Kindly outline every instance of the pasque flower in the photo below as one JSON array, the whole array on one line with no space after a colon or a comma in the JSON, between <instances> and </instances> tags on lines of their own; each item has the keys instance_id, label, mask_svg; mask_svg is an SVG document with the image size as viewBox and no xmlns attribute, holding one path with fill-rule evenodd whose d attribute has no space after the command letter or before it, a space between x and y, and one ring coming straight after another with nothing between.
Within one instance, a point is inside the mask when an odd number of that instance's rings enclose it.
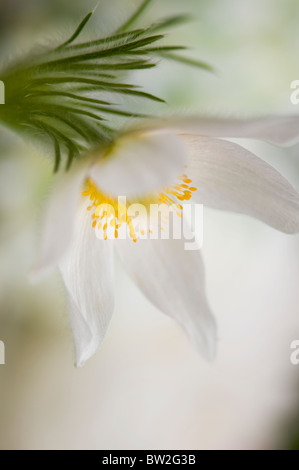
<instances>
[{"instance_id":1,"label":"pasque flower","mask_svg":"<svg viewBox=\"0 0 299 470\"><path fill-rule=\"evenodd\" d=\"M127 21L109 34L81 42L79 37L96 10L88 13L71 36L61 44L36 49L29 55L8 64L1 72L1 78L5 84L5 106L0 107L0 123L28 139L51 149L55 159L54 168L57 173L65 162L67 173L51 197L46 214L40 258L34 274L39 275L59 264L69 296L70 315L76 346L76 363L81 365L94 354L104 337L113 311L113 256L115 247L131 275L144 293L160 310L178 321L202 354L210 360L216 355L216 326L205 295L203 262L199 251L185 251L185 239L140 239L143 229L140 225L138 232L127 210L119 209L118 196L125 196L128 202L165 203L181 217L185 201L197 202L220 209L239 212L255 217L284 232L294 233L299 230L298 193L278 172L243 148L222 138L261 138L277 144L291 143L298 135L298 118L278 118L243 121L202 119L197 118L160 121L145 121L139 127L120 124L121 120L147 119L148 115L131 110L126 98L164 102L161 98L144 91L124 77L128 71L154 68L160 59L172 60L211 71L210 65L184 55L185 47L163 43L166 30L189 19L184 15L171 16L137 30L134 25L152 0L143 0ZM118 230L123 227L129 227L129 239L120 239ZM104 239L98 240L99 230ZM115 236L108 236L108 228ZM120 132L126 125L127 131Z\"/></svg>"},{"instance_id":2,"label":"pasque flower","mask_svg":"<svg viewBox=\"0 0 299 470\"><path fill-rule=\"evenodd\" d=\"M295 117L283 117L241 121L231 120L190 118L148 123L122 134L111 143L96 149L80 161L65 175L52 195L45 213L45 223L40 257L34 272L35 277L45 274L50 268L59 265L68 292L70 316L76 347L76 363L80 367L94 354L105 336L113 311L114 302L113 285L113 257L115 248L130 274L144 294L156 307L179 323L202 354L209 359L214 359L216 348L216 323L209 307L205 292L204 268L200 251L184 251L184 240L136 240L134 236L125 240L98 239L95 230L102 221L97 208L100 203L114 203L119 196L125 196L132 202L148 196L180 206L186 199L222 210L238 212L254 217L285 233L295 233L299 231L299 194L279 172L244 148L223 138L247 138L260 139L279 145L294 143L298 135L299 119Z\"/></svg>"}]
</instances>

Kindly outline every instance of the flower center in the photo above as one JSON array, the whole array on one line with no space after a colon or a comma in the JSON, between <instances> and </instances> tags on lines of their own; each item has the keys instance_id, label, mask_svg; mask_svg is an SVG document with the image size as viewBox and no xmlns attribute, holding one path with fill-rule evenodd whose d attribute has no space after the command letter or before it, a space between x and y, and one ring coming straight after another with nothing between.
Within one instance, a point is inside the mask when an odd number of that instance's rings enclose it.
<instances>
[{"instance_id":1,"label":"flower center","mask_svg":"<svg viewBox=\"0 0 299 470\"><path fill-rule=\"evenodd\" d=\"M138 232L141 236L145 236L145 230L140 223L140 219L138 220L131 214L125 198L116 199L100 191L92 180L86 181L86 187L82 195L90 199L90 204L87 209L92 213L92 227L102 234L101 238L105 240L109 238L119 238L119 231L123 226L127 225L130 237L136 244L138 237ZM170 209L179 217L183 218L183 202L191 200L193 194L198 189L192 185L192 180L184 173L173 186L166 187L163 191L152 197L148 197L142 200L129 201L129 205L136 204L142 204L146 211L150 208L151 204L166 205ZM147 224L148 233L152 233L152 226ZM161 226L161 230L165 229Z\"/></svg>"}]
</instances>

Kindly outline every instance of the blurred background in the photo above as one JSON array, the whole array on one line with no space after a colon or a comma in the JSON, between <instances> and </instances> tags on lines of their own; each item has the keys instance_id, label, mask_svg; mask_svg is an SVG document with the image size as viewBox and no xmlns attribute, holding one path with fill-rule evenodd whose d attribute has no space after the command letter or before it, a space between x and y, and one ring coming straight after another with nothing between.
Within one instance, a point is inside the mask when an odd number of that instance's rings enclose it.
<instances>
[{"instance_id":1,"label":"blurred background","mask_svg":"<svg viewBox=\"0 0 299 470\"><path fill-rule=\"evenodd\" d=\"M160 313L145 300L116 259L116 310L106 338L99 352L81 371L73 368L74 352L66 305L66 294L58 272L38 286L29 286L27 274L35 259L43 208L53 182L52 163L32 147L1 127L0 135L0 338L6 345L6 366L0 366L0 449L299 449L299 367L290 364L290 343L299 337L299 237L284 235L252 219L206 209L203 256L206 264L209 299L219 325L219 354L214 365L207 364L197 355L178 326ZM299 36L298 32L299 0L184 0L155 0L143 19L144 24L175 13L191 13L194 19L189 25L179 27L169 35L169 42L190 45L190 55L215 65L216 75L168 62L161 64L154 70L135 73L130 79L167 100L168 107L147 105L150 112L184 112L241 117L299 112L290 102L290 83L299 77L298 58ZM0 60L3 65L12 57L23 54L37 43L58 42L67 38L95 1L65 0L0 0ZM102 0L85 36L102 36L120 25L139 4L138 0ZM261 142L245 142L245 146L277 168L299 189L299 146L283 150Z\"/></svg>"}]
</instances>

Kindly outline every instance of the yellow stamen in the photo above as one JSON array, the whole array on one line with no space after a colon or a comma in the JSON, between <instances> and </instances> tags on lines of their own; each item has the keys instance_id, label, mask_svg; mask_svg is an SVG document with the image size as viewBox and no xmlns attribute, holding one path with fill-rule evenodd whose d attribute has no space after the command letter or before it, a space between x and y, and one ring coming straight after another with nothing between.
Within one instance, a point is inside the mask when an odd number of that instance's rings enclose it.
<instances>
[{"instance_id":1,"label":"yellow stamen","mask_svg":"<svg viewBox=\"0 0 299 470\"><path fill-rule=\"evenodd\" d=\"M93 211L92 218L92 227L103 231L103 236L104 240L108 240L108 226L113 229L115 240L119 235L118 230L125 224L128 226L130 237L135 244L137 241L137 236L132 217L128 215L127 208L124 204L118 204L118 200L108 195L101 192L91 180L86 181L86 188L82 195L89 198L91 203L87 210ZM182 218L183 206L180 202L189 201L198 188L191 186L192 180L184 173L174 185L166 188L154 198L148 198L145 204L156 203L165 204L171 208L176 213L178 217ZM143 229L139 231L143 237L146 234ZM149 228L148 233L153 234L152 228ZM165 229L160 227L162 231Z\"/></svg>"}]
</instances>

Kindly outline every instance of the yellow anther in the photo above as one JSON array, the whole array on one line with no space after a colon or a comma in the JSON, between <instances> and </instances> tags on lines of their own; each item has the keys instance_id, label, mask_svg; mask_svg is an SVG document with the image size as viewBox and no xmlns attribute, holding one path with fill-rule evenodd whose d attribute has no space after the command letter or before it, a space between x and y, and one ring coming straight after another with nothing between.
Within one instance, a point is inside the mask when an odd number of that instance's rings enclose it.
<instances>
[{"instance_id":1,"label":"yellow anther","mask_svg":"<svg viewBox=\"0 0 299 470\"><path fill-rule=\"evenodd\" d=\"M91 203L86 210L93 211L92 217L92 227L103 231L103 236L104 240L108 240L108 226L114 228L114 234L115 240L119 236L118 231L124 223L128 225L130 237L135 244L137 241L137 235L132 218L128 215L127 208L123 203L119 205L117 200L101 192L91 180L86 183L87 187L82 194L84 197L88 197ZM182 218L183 206L180 202L189 201L197 190L196 186L191 186L192 180L184 173L174 185L166 188L157 196L149 200L167 205L174 210L178 217ZM141 229L140 232L143 237L145 234L145 230ZM153 234L152 228L149 228L148 233ZM160 227L160 231L164 231L164 227Z\"/></svg>"}]
</instances>

